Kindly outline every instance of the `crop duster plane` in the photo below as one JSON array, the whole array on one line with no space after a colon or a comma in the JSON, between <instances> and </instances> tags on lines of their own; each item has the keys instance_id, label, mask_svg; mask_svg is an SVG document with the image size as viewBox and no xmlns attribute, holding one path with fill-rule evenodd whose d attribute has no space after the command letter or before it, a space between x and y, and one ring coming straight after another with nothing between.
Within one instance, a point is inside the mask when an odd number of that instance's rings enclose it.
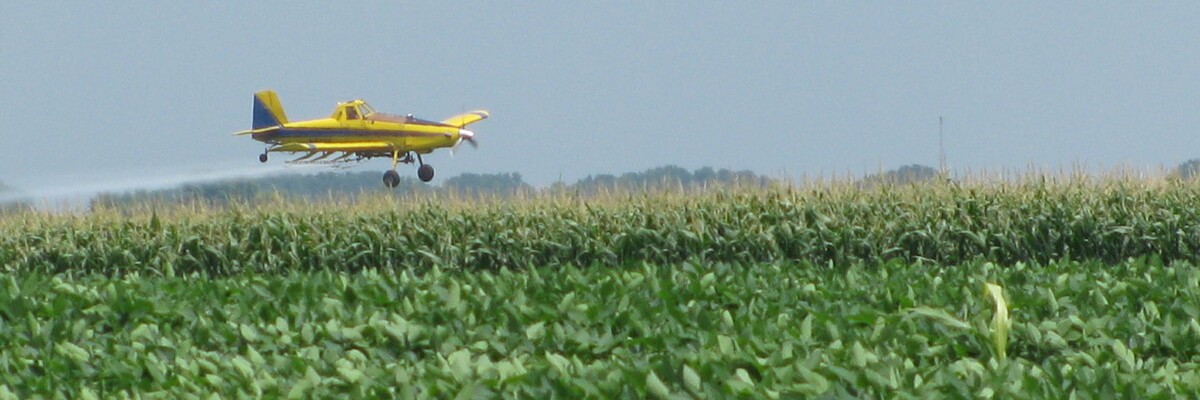
<instances>
[{"instance_id":1,"label":"crop duster plane","mask_svg":"<svg viewBox=\"0 0 1200 400\"><path fill-rule=\"evenodd\" d=\"M305 153L287 163L315 163L338 164L344 162L356 162L378 157L386 157L392 159L392 169L384 173L383 180L388 187L395 187L401 181L395 167L400 163L418 163L417 175L422 182L429 182L434 176L433 166L423 162L421 156L440 148L456 148L464 141L476 148L474 133L463 128L490 116L487 111L477 110L454 116L439 122L420 119L411 115L401 116L377 112L361 99L337 103L330 117L301 121L289 121L274 91L264 90L254 94L252 129L235 133L235 135L249 135L253 139L269 145L259 157L260 162L267 162L269 152Z\"/></svg>"}]
</instances>

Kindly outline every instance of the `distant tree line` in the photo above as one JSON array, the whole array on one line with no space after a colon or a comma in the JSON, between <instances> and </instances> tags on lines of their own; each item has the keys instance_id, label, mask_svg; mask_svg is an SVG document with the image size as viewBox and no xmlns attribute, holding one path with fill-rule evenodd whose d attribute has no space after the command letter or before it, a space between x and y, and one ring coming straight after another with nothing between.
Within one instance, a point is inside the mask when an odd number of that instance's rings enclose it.
<instances>
[{"instance_id":1,"label":"distant tree line","mask_svg":"<svg viewBox=\"0 0 1200 400\"><path fill-rule=\"evenodd\" d=\"M679 166L669 165L649 169L642 172L632 172L619 175L604 174L588 176L572 184L557 183L550 188L556 191L572 191L580 194L591 195L607 192L613 192L666 189L670 190L679 189L684 190L701 189L709 187L748 186L764 187L773 182L770 178L759 176L750 171L734 171L726 169L715 170L710 167L703 167L693 172Z\"/></svg>"},{"instance_id":2,"label":"distant tree line","mask_svg":"<svg viewBox=\"0 0 1200 400\"><path fill-rule=\"evenodd\" d=\"M950 177L942 177L938 170L931 167L917 164L911 164L892 170L868 175L856 182L856 186L860 188L869 188L884 185L909 184L934 180L939 178L948 179ZM1200 158L1188 160L1180 164L1168 173L1167 178L1188 181L1200 177Z\"/></svg>"},{"instance_id":3,"label":"distant tree line","mask_svg":"<svg viewBox=\"0 0 1200 400\"><path fill-rule=\"evenodd\" d=\"M233 202L250 202L277 197L306 199L317 201L334 198L344 199L374 193L419 194L440 194L464 197L503 197L535 193L539 190L524 182L520 174L516 172L488 174L467 173L449 178L437 186L429 185L411 177L402 177L399 186L393 189L386 188L376 172L327 172L304 175L294 175L228 180L208 183L184 185L176 188L100 194L91 200L90 207L119 208L142 204L165 203L200 203L218 206ZM546 190L591 195L612 192L692 189L721 186L742 185L765 186L773 181L749 171L716 170L706 167L692 171L676 166L663 166L640 172L625 173L618 176L605 174L586 177L572 184L556 183Z\"/></svg>"},{"instance_id":4,"label":"distant tree line","mask_svg":"<svg viewBox=\"0 0 1200 400\"><path fill-rule=\"evenodd\" d=\"M912 184L935 180L941 175L939 171L931 167L917 164L911 164L887 171L868 175L856 182L856 186L860 188L871 188L886 185L899 185Z\"/></svg>"},{"instance_id":5,"label":"distant tree line","mask_svg":"<svg viewBox=\"0 0 1200 400\"><path fill-rule=\"evenodd\" d=\"M175 188L99 194L90 201L90 207L122 207L150 203L202 203L222 205L232 202L250 202L277 197L306 199L317 201L334 198L351 199L363 194L382 193L413 194L445 194L467 197L502 197L541 192L524 181L520 174L515 172L488 174L467 173L446 179L442 184L436 186L423 183L412 177L402 177L399 186L394 189L384 187L377 172L325 172L313 174L226 180L208 183L188 184ZM571 193L588 196L606 193L665 190L693 190L714 187L750 186L761 187L771 185L775 180L750 172L705 167L690 171L675 164L617 175L609 174L589 175L573 183L557 182L543 190L558 193ZM942 175L938 170L924 165L912 164L888 171L867 175L856 182L856 187L867 188L888 185L917 183L937 179ZM1186 180L1200 176L1200 159L1192 159L1180 164L1171 173L1172 178ZM0 201L0 214L32 209L26 201ZM0 181L0 199L17 191Z\"/></svg>"},{"instance_id":6,"label":"distant tree line","mask_svg":"<svg viewBox=\"0 0 1200 400\"><path fill-rule=\"evenodd\" d=\"M443 191L462 196L474 197L497 196L509 196L533 192L534 188L523 181L519 173L513 172L509 173L485 174L466 173L447 179L442 185Z\"/></svg>"},{"instance_id":7,"label":"distant tree line","mask_svg":"<svg viewBox=\"0 0 1200 400\"><path fill-rule=\"evenodd\" d=\"M1191 159L1180 164L1175 170L1173 174L1173 177L1183 180L1190 180L1200 175L1200 159Z\"/></svg>"}]
</instances>

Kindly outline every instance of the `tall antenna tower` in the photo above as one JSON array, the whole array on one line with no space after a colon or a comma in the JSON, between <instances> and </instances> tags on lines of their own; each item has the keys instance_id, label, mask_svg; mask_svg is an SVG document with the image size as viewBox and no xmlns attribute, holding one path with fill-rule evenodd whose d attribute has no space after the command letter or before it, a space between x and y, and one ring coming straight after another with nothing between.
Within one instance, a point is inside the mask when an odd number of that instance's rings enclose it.
<instances>
[{"instance_id":1,"label":"tall antenna tower","mask_svg":"<svg viewBox=\"0 0 1200 400\"><path fill-rule=\"evenodd\" d=\"M943 116L939 116L939 171L942 176L945 177L947 172L946 169L946 160L944 150Z\"/></svg>"}]
</instances>

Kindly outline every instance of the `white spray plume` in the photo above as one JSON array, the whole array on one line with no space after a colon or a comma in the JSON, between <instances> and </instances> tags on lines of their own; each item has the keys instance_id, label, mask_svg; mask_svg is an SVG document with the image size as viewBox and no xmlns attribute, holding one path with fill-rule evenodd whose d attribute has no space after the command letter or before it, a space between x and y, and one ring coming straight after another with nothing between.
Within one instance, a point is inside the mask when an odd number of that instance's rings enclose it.
<instances>
[{"instance_id":1,"label":"white spray plume","mask_svg":"<svg viewBox=\"0 0 1200 400\"><path fill-rule=\"evenodd\" d=\"M60 180L63 184L27 189L16 189L0 194L0 205L19 202L46 210L81 209L95 196L102 193L121 193L139 190L150 190L174 188L189 184L207 183L240 178L254 178L280 174L286 171L295 171L314 167L305 165L275 165L269 166L239 167L215 169L204 169L187 172L147 175L135 175L124 178L94 179L89 181L75 182Z\"/></svg>"}]
</instances>

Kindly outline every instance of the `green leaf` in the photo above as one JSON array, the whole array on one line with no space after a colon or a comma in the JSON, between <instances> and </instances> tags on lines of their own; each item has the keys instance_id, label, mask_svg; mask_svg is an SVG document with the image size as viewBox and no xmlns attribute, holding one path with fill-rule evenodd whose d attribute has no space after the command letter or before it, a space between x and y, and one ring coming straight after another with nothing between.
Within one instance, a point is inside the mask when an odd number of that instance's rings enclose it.
<instances>
[{"instance_id":1,"label":"green leaf","mask_svg":"<svg viewBox=\"0 0 1200 400\"><path fill-rule=\"evenodd\" d=\"M230 360L235 368L243 377L250 378L254 377L254 370L252 364L244 358L240 356L236 356Z\"/></svg>"},{"instance_id":2,"label":"green leaf","mask_svg":"<svg viewBox=\"0 0 1200 400\"><path fill-rule=\"evenodd\" d=\"M495 364L497 372L499 373L501 380L507 380L510 378L517 376L524 375L526 372L521 365L514 361L502 360Z\"/></svg>"},{"instance_id":3,"label":"green leaf","mask_svg":"<svg viewBox=\"0 0 1200 400\"><path fill-rule=\"evenodd\" d=\"M539 340L544 336L545 331L544 326L545 322L538 322L530 326L525 329L525 333L527 338L534 341Z\"/></svg>"},{"instance_id":4,"label":"green leaf","mask_svg":"<svg viewBox=\"0 0 1200 400\"><path fill-rule=\"evenodd\" d=\"M913 315L925 317L933 320L949 327L964 330L970 330L971 326L940 309L936 309L924 306L920 306L908 310L910 316Z\"/></svg>"},{"instance_id":5,"label":"green leaf","mask_svg":"<svg viewBox=\"0 0 1200 400\"><path fill-rule=\"evenodd\" d=\"M733 341L730 337L723 335L717 335L718 343L718 348L721 353L725 355L733 355L735 351Z\"/></svg>"},{"instance_id":6,"label":"green leaf","mask_svg":"<svg viewBox=\"0 0 1200 400\"><path fill-rule=\"evenodd\" d=\"M259 336L257 330L254 326L246 324L241 324L239 329L241 334L243 338L249 342L253 343L258 342Z\"/></svg>"},{"instance_id":7,"label":"green leaf","mask_svg":"<svg viewBox=\"0 0 1200 400\"><path fill-rule=\"evenodd\" d=\"M150 325L144 324L139 324L130 334L131 340L135 341L152 340L152 335L153 333Z\"/></svg>"},{"instance_id":8,"label":"green leaf","mask_svg":"<svg viewBox=\"0 0 1200 400\"><path fill-rule=\"evenodd\" d=\"M808 395L818 395L824 393L829 390L830 385L828 380L823 376L808 368L802 365L798 365L797 368L800 375L806 383L802 384L801 392Z\"/></svg>"},{"instance_id":9,"label":"green leaf","mask_svg":"<svg viewBox=\"0 0 1200 400\"><path fill-rule=\"evenodd\" d=\"M277 331L281 334L285 334L289 332L289 327L286 319L282 317L277 317L274 325Z\"/></svg>"},{"instance_id":10,"label":"green leaf","mask_svg":"<svg viewBox=\"0 0 1200 400\"><path fill-rule=\"evenodd\" d=\"M255 365L260 366L264 365L266 361L257 350L253 347L247 347L246 353L249 361Z\"/></svg>"},{"instance_id":11,"label":"green leaf","mask_svg":"<svg viewBox=\"0 0 1200 400\"><path fill-rule=\"evenodd\" d=\"M455 400L486 399L495 398L499 397L485 386L478 384L472 384L468 385L465 385L458 393L455 397Z\"/></svg>"},{"instance_id":12,"label":"green leaf","mask_svg":"<svg viewBox=\"0 0 1200 400\"><path fill-rule=\"evenodd\" d=\"M802 343L812 343L813 314L810 313L805 317L801 323L800 328L800 333L799 338Z\"/></svg>"},{"instance_id":13,"label":"green leaf","mask_svg":"<svg viewBox=\"0 0 1200 400\"><path fill-rule=\"evenodd\" d=\"M306 344L310 344L314 342L315 336L314 331L311 324L304 324L301 329L301 337Z\"/></svg>"},{"instance_id":14,"label":"green leaf","mask_svg":"<svg viewBox=\"0 0 1200 400\"><path fill-rule=\"evenodd\" d=\"M682 374L683 381L686 389L690 392L697 395L701 393L701 386L702 382L700 376L688 365L684 364Z\"/></svg>"},{"instance_id":15,"label":"green leaf","mask_svg":"<svg viewBox=\"0 0 1200 400\"><path fill-rule=\"evenodd\" d=\"M81 387L80 390L80 398L84 400L98 400L99 398L95 392L88 387ZM2 386L0 389L0 400L7 400L9 399L16 400L18 397L7 390L7 386Z\"/></svg>"},{"instance_id":16,"label":"green leaf","mask_svg":"<svg viewBox=\"0 0 1200 400\"><path fill-rule=\"evenodd\" d=\"M294 382L291 386L286 395L287 399L296 399L307 398L307 394L313 387L313 383L306 379L301 379Z\"/></svg>"},{"instance_id":17,"label":"green leaf","mask_svg":"<svg viewBox=\"0 0 1200 400\"><path fill-rule=\"evenodd\" d=\"M69 342L61 342L56 345L55 350L59 354L69 358L79 364L87 363L90 359L90 355L88 351L79 346Z\"/></svg>"},{"instance_id":18,"label":"green leaf","mask_svg":"<svg viewBox=\"0 0 1200 400\"><path fill-rule=\"evenodd\" d=\"M657 376L654 371L650 371L646 376L645 380L647 391L655 397L661 399L666 399L670 397L670 390Z\"/></svg>"},{"instance_id":19,"label":"green leaf","mask_svg":"<svg viewBox=\"0 0 1200 400\"><path fill-rule=\"evenodd\" d=\"M207 383L214 388L221 388L226 386L226 382L225 379L215 374L207 374L204 378Z\"/></svg>"},{"instance_id":20,"label":"green leaf","mask_svg":"<svg viewBox=\"0 0 1200 400\"><path fill-rule=\"evenodd\" d=\"M337 363L339 364L336 368L338 375L347 382L352 384L362 380L365 375L352 364L348 362Z\"/></svg>"},{"instance_id":21,"label":"green leaf","mask_svg":"<svg viewBox=\"0 0 1200 400\"><path fill-rule=\"evenodd\" d=\"M446 358L453 376L460 382L463 382L469 379L471 376L472 371L470 362L471 356L470 352L466 349L460 349L452 353Z\"/></svg>"},{"instance_id":22,"label":"green leaf","mask_svg":"<svg viewBox=\"0 0 1200 400\"><path fill-rule=\"evenodd\" d=\"M362 326L350 327L342 327L340 331L343 339L348 342L358 342L363 340L363 336L362 332L366 327L366 325L360 325Z\"/></svg>"},{"instance_id":23,"label":"green leaf","mask_svg":"<svg viewBox=\"0 0 1200 400\"><path fill-rule=\"evenodd\" d=\"M1132 351L1119 339L1113 339L1111 347L1117 360L1121 361L1121 365L1125 371L1134 371L1137 367L1137 362L1136 357Z\"/></svg>"},{"instance_id":24,"label":"green leaf","mask_svg":"<svg viewBox=\"0 0 1200 400\"><path fill-rule=\"evenodd\" d=\"M873 353L863 347L860 342L855 341L851 348L852 361L851 365L861 368L865 367L869 364L872 364L878 362L879 358Z\"/></svg>"},{"instance_id":25,"label":"green leaf","mask_svg":"<svg viewBox=\"0 0 1200 400\"><path fill-rule=\"evenodd\" d=\"M546 351L545 356L547 360L551 365L554 369L565 376L570 374L570 361L566 358L558 354L547 352Z\"/></svg>"}]
</instances>

